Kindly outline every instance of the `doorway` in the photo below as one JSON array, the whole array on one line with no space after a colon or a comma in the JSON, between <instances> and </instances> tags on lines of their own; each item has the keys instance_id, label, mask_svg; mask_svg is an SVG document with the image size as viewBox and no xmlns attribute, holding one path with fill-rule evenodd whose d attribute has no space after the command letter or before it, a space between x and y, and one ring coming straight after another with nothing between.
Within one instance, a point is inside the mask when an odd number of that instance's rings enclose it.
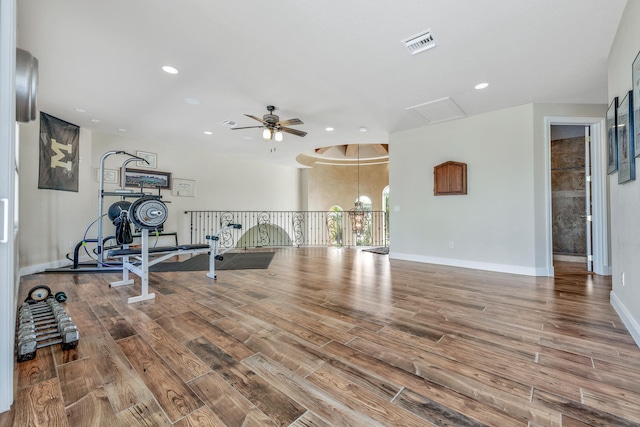
<instances>
[{"instance_id":1,"label":"doorway","mask_svg":"<svg viewBox=\"0 0 640 427\"><path fill-rule=\"evenodd\" d=\"M574 269L579 265L588 271L593 271L592 260L591 193L590 127L581 125L551 125L550 133L551 137L551 178L553 262L570 262L575 263Z\"/></svg>"},{"instance_id":2,"label":"doorway","mask_svg":"<svg viewBox=\"0 0 640 427\"><path fill-rule=\"evenodd\" d=\"M545 117L546 158L547 172L546 178L547 212L546 228L547 232L547 276L554 276L554 253L559 263L567 255L569 260L584 263L584 271L591 271L601 275L611 275L611 266L609 256L609 245L608 226L606 157L605 143L606 139L604 118L586 117ZM580 158L576 161L552 159L552 140L561 141L559 145L569 146L574 137L576 146L562 149L572 151ZM582 186L569 186L566 181L554 194L552 186L552 176L559 174L561 169L568 169L570 178L561 179L583 181ZM570 212L558 213L563 204L571 207ZM571 237L566 235L573 234L573 241L579 241L583 243L572 245Z\"/></svg>"}]
</instances>

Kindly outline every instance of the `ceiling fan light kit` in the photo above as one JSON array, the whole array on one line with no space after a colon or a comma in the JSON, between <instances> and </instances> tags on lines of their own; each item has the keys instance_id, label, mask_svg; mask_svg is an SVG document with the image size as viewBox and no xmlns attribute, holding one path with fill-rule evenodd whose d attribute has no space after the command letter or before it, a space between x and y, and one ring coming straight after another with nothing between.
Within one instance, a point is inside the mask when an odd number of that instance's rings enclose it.
<instances>
[{"instance_id":1,"label":"ceiling fan light kit","mask_svg":"<svg viewBox=\"0 0 640 427\"><path fill-rule=\"evenodd\" d=\"M272 139L272 138L279 142L283 140L283 132L292 134L298 136L303 137L308 133L296 129L290 128L287 126L304 124L301 120L297 118L285 120L280 120L279 116L273 114L275 107L271 105L267 106L268 113L264 115L262 119L252 115L246 114L244 115L262 123L263 124L259 126L237 127L233 127L232 130L255 128L264 128L263 133L263 138L266 142Z\"/></svg>"}]
</instances>

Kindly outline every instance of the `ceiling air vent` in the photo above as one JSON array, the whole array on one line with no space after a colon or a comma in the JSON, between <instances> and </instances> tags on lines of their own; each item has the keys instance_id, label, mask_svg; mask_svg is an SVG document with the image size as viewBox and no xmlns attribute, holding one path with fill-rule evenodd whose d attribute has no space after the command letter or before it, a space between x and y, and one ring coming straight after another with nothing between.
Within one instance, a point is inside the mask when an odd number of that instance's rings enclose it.
<instances>
[{"instance_id":1,"label":"ceiling air vent","mask_svg":"<svg viewBox=\"0 0 640 427\"><path fill-rule=\"evenodd\" d=\"M431 31L431 29L422 32L401 41L406 47L411 54L414 55L434 47L438 44Z\"/></svg>"},{"instance_id":2,"label":"ceiling air vent","mask_svg":"<svg viewBox=\"0 0 640 427\"><path fill-rule=\"evenodd\" d=\"M223 125L223 126L232 127L238 126L237 125L237 123L231 120L225 120L219 123Z\"/></svg>"}]
</instances>

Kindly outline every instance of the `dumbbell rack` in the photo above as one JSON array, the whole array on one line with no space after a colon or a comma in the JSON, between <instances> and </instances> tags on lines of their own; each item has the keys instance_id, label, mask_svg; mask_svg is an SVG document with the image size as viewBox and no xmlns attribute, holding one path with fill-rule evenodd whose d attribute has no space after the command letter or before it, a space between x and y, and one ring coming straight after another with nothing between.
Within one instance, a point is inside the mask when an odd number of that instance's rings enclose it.
<instances>
[{"instance_id":1,"label":"dumbbell rack","mask_svg":"<svg viewBox=\"0 0 640 427\"><path fill-rule=\"evenodd\" d=\"M17 327L17 358L18 362L31 360L35 357L37 349L57 344L62 344L62 350L69 350L77 347L79 336L78 329L59 302L52 297L36 302L24 302L19 308Z\"/></svg>"}]
</instances>

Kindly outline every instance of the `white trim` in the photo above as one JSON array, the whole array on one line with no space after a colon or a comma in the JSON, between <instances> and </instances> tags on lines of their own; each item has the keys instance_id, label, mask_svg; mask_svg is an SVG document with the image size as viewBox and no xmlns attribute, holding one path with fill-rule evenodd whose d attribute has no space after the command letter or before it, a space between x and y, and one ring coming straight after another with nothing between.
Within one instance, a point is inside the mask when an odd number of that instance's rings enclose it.
<instances>
[{"instance_id":1,"label":"white trim","mask_svg":"<svg viewBox=\"0 0 640 427\"><path fill-rule=\"evenodd\" d=\"M19 272L20 277L43 272L48 269L52 269L70 266L70 262L67 258L62 260L60 260L47 263L34 265L26 267L21 268Z\"/></svg>"},{"instance_id":2,"label":"white trim","mask_svg":"<svg viewBox=\"0 0 640 427\"><path fill-rule=\"evenodd\" d=\"M610 302L612 306L628 330L635 342L638 347L640 347L640 325L636 321L631 314L627 309L622 302L612 290L610 293Z\"/></svg>"},{"instance_id":3,"label":"white trim","mask_svg":"<svg viewBox=\"0 0 640 427\"><path fill-rule=\"evenodd\" d=\"M605 126L605 117L544 117L545 131L545 196L546 264L547 270L553 272L553 264L551 195L551 142L550 129L551 125L572 125L589 126L591 131L592 191L593 209L592 213L593 221L592 226L593 232L593 257L594 273L601 275L611 275L611 267L609 263L609 246L607 204L606 168L603 141L606 141Z\"/></svg>"},{"instance_id":4,"label":"white trim","mask_svg":"<svg viewBox=\"0 0 640 427\"><path fill-rule=\"evenodd\" d=\"M8 235L2 237L6 242L0 244L0 344L0 413L9 410L14 400L14 361L15 327L17 304L17 291L18 279L16 275L17 253L17 232L14 214L18 196L15 192L15 175L16 171L15 156L15 132L16 126L15 103L16 10L16 0L0 0L0 91L1 95L0 104L0 197L8 199L7 214L4 220L8 221Z\"/></svg>"},{"instance_id":5,"label":"white trim","mask_svg":"<svg viewBox=\"0 0 640 427\"><path fill-rule=\"evenodd\" d=\"M520 266L500 264L445 258L425 256L412 254L406 254L394 252L390 252L389 258L424 263L474 269L504 273L532 276L552 276L553 272L549 273L547 270L540 268Z\"/></svg>"}]
</instances>

